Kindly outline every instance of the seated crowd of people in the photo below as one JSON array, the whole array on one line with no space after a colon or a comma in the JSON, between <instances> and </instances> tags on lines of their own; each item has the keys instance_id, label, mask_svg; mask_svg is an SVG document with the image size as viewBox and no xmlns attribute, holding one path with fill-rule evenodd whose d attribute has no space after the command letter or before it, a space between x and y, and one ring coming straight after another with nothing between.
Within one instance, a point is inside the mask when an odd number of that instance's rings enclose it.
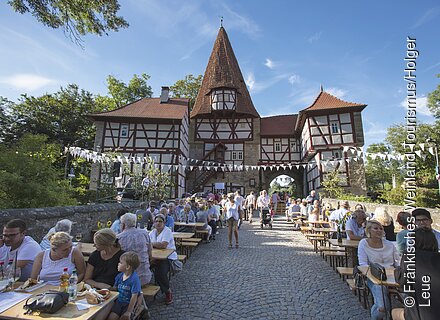
<instances>
[{"instance_id":1,"label":"seated crowd of people","mask_svg":"<svg viewBox=\"0 0 440 320\"><path fill-rule=\"evenodd\" d=\"M232 247L232 236L235 235L235 244L238 248L238 233L239 221L244 218L243 209L247 209L249 221L252 222L252 210L266 208L272 202L266 191L262 191L257 198L252 192L244 199L239 192L226 195L219 200L210 196L205 199L197 199L193 198L158 204L154 201L142 204L140 209L133 213L121 208L111 227L98 230L93 237L93 242L96 249L89 257L87 265L81 252L73 243L71 235L72 222L68 220L61 220L52 228L39 244L31 237L26 235L27 225L22 219L9 220L3 227L3 236L0 240L0 261L6 264L12 259L21 272L20 282L29 278L42 280L57 286L63 270L67 268L69 275L75 269L78 275L78 281L82 281L96 288L117 288L120 294L117 301L110 312L109 319L126 318L131 313L141 294L141 288L151 282L153 276L161 291L165 296L165 304L171 304L173 299L168 276L174 262L178 259L173 234L174 230L185 231L185 224L192 222L203 223L199 228L208 231L208 238L215 239L218 227L223 227L227 221L229 246ZM373 214L369 214L361 204L356 205L352 213L348 201L342 201L336 210L321 209L316 193L312 192L306 199L288 199L288 212L307 216L309 220L319 220L321 216L335 227L342 224L348 239L360 241L358 247L358 261L360 266L369 266L375 262L384 267L396 267L399 275L397 279L403 286L407 280L404 259L411 253L407 246L407 239L411 236L415 237L416 262L417 270L422 270L424 275L431 275L431 287L439 290L440 273L440 232L432 228L432 220L430 212L425 209L415 209L411 213L402 211L397 216L397 221L403 229L395 237L393 220L385 207L378 207ZM375 299L371 311L371 319L384 319L391 306L387 293L387 288L368 281L367 285ZM416 307L393 310L393 319L435 319L428 309L421 309ZM151 257L153 248L175 250L166 260L156 260ZM417 279L413 296L419 303L423 300L421 280ZM176 227L175 222L184 222ZM418 278L423 274L417 273Z\"/></svg>"}]
</instances>

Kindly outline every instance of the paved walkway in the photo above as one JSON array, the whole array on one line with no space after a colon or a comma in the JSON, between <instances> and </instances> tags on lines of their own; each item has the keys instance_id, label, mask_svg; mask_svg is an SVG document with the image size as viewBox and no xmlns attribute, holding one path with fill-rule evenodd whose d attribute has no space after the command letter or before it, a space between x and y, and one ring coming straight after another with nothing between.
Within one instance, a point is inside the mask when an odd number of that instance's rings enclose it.
<instances>
[{"instance_id":1,"label":"paved walkway","mask_svg":"<svg viewBox=\"0 0 440 320\"><path fill-rule=\"evenodd\" d=\"M239 248L228 249L227 244L227 236L226 229L219 229L220 233L215 240L208 244L202 244L198 247L184 266L184 271L171 278L171 285L174 295L174 303L168 306L164 305L164 298L160 293L155 302L149 303L152 319L267 319L351 319L369 319L369 312L363 309L357 299L335 272L320 256L314 253L310 244L301 233L292 231L292 226L284 223L279 216L272 231L267 227L261 230L259 224L245 222L239 231Z\"/></svg>"}]
</instances>

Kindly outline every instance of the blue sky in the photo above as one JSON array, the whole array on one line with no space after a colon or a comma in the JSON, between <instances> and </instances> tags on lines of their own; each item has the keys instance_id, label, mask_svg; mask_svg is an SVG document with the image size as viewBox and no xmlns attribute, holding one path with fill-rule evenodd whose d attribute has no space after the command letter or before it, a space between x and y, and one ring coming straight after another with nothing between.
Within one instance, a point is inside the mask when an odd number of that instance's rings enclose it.
<instances>
[{"instance_id":1,"label":"blue sky","mask_svg":"<svg viewBox=\"0 0 440 320\"><path fill-rule=\"evenodd\" d=\"M16 14L3 0L0 5L0 95L16 101L21 93L38 96L47 92L54 92L70 83L76 83L82 88L94 93L107 94L105 78L110 74L126 82L135 74L148 73L151 77L149 82L156 97L162 85L171 85L188 74L203 74L220 24L221 16L255 105L261 116L296 113L310 105L319 92L320 83L329 92L345 100L368 104L363 114L366 144L384 141L387 127L404 121L406 88L403 78L404 60L407 36L415 37L420 55L417 62L418 119L424 122L433 122L426 107L426 95L435 89L439 82L436 74L440 73L440 4L436 1L339 1L185 0L121 0L121 15L130 23L130 27L104 37L86 36L83 49L73 43L59 30L50 29L40 24L30 15Z\"/></svg>"}]
</instances>

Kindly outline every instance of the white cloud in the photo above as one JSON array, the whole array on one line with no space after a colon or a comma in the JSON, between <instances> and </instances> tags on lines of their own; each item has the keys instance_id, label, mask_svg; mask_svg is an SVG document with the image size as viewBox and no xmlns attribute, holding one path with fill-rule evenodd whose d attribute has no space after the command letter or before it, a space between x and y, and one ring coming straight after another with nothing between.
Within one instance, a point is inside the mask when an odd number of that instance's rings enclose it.
<instances>
[{"instance_id":1,"label":"white cloud","mask_svg":"<svg viewBox=\"0 0 440 320\"><path fill-rule=\"evenodd\" d=\"M417 97L416 104L416 108L417 114L421 114L427 116L432 116L432 114L429 110L428 106L427 105L427 97L422 95L423 96ZM405 98L399 105L405 109L406 109L408 105L407 98Z\"/></svg>"},{"instance_id":2,"label":"white cloud","mask_svg":"<svg viewBox=\"0 0 440 320\"><path fill-rule=\"evenodd\" d=\"M253 73L251 72L249 73L248 73L246 77L245 82L248 87L249 91L253 91L255 84L255 78Z\"/></svg>"},{"instance_id":3,"label":"white cloud","mask_svg":"<svg viewBox=\"0 0 440 320\"><path fill-rule=\"evenodd\" d=\"M227 14L225 16L227 23L224 24L227 26L228 30L232 29L236 29L248 35L250 38L255 39L259 38L261 34L261 30L257 23L252 20L252 19L245 16L241 15L234 11L228 6L224 3L222 3L222 6L225 10Z\"/></svg>"},{"instance_id":4,"label":"white cloud","mask_svg":"<svg viewBox=\"0 0 440 320\"><path fill-rule=\"evenodd\" d=\"M375 143L383 141L386 137L387 133L387 128L381 123L371 121L365 116L364 115L363 120L367 129L364 134L366 142L368 141L368 144Z\"/></svg>"},{"instance_id":5,"label":"white cloud","mask_svg":"<svg viewBox=\"0 0 440 320\"><path fill-rule=\"evenodd\" d=\"M317 32L310 37L309 37L307 41L310 43L316 42L317 41L321 38L322 34L322 31L318 32Z\"/></svg>"},{"instance_id":6,"label":"white cloud","mask_svg":"<svg viewBox=\"0 0 440 320\"><path fill-rule=\"evenodd\" d=\"M0 82L11 86L15 89L21 90L34 91L44 87L52 84L56 82L55 80L33 74L18 74L0 79Z\"/></svg>"},{"instance_id":7,"label":"white cloud","mask_svg":"<svg viewBox=\"0 0 440 320\"><path fill-rule=\"evenodd\" d=\"M436 18L440 13L440 7L433 7L435 8L431 8L424 13L416 22L412 27L412 29L413 29L417 28L430 21Z\"/></svg>"},{"instance_id":8,"label":"white cloud","mask_svg":"<svg viewBox=\"0 0 440 320\"><path fill-rule=\"evenodd\" d=\"M300 83L301 81L300 77L298 75L294 74L293 73L290 77L289 75L288 82L292 85L293 85L297 83Z\"/></svg>"},{"instance_id":9,"label":"white cloud","mask_svg":"<svg viewBox=\"0 0 440 320\"><path fill-rule=\"evenodd\" d=\"M331 87L327 89L324 88L326 92L336 97L341 99L346 95L347 91L335 87Z\"/></svg>"},{"instance_id":10,"label":"white cloud","mask_svg":"<svg viewBox=\"0 0 440 320\"><path fill-rule=\"evenodd\" d=\"M270 69L274 69L275 65L275 64L271 59L267 58L266 57L266 61L264 65Z\"/></svg>"},{"instance_id":11,"label":"white cloud","mask_svg":"<svg viewBox=\"0 0 440 320\"><path fill-rule=\"evenodd\" d=\"M245 81L251 93L257 93L266 89L274 85L280 81L289 77L289 74L280 74L265 80L261 81L256 81L253 72L248 72Z\"/></svg>"}]
</instances>

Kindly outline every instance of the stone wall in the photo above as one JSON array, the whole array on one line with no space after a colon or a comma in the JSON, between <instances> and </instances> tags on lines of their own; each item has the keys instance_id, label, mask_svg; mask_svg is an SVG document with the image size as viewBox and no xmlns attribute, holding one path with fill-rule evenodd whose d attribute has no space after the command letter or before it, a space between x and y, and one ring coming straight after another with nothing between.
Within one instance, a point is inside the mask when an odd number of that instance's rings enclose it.
<instances>
[{"instance_id":1,"label":"stone wall","mask_svg":"<svg viewBox=\"0 0 440 320\"><path fill-rule=\"evenodd\" d=\"M354 208L356 204L360 203L364 205L368 213L373 213L377 207L387 207L388 211L395 221L398 213L403 210L402 206L393 205L389 205L376 203L368 203L353 201L349 201L351 208ZM431 214L433 221L433 228L439 230L440 230L440 209L436 208L435 209L431 208L426 208ZM323 204L327 203L331 204L333 208L336 208L338 200L335 199L323 198L322 201ZM397 225L397 223L394 224Z\"/></svg>"},{"instance_id":2,"label":"stone wall","mask_svg":"<svg viewBox=\"0 0 440 320\"><path fill-rule=\"evenodd\" d=\"M107 221L115 221L119 209L125 208L131 211L138 209L140 204L139 202L100 204L80 206L55 207L43 208L19 209L14 209L0 210L0 226L2 230L7 221L16 218L22 219L26 222L28 229L27 234L31 236L38 242L46 235L49 229L55 225L57 221L64 219L68 219L74 222L71 233L74 237L77 233L82 233L84 242L92 242L91 231L98 229L98 221L102 223L104 228Z\"/></svg>"}]
</instances>

